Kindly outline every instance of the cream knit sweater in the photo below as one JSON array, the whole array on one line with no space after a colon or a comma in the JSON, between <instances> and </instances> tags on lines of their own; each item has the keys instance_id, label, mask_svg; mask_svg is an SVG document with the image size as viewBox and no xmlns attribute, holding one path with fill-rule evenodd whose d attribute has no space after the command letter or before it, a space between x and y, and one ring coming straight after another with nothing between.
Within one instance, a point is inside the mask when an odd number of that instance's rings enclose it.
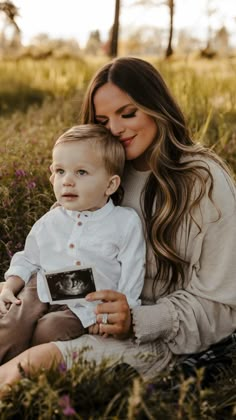
<instances>
[{"instance_id":1,"label":"cream knit sweater","mask_svg":"<svg viewBox=\"0 0 236 420\"><path fill-rule=\"evenodd\" d=\"M144 288L142 294L143 306L133 309L134 328L138 343L145 343L160 339L166 343L172 353L177 354L183 354L202 351L212 344L233 332L236 328L236 197L235 188L232 182L221 168L216 164L210 161L206 161L210 168L214 179L213 197L216 207L212 203L208 197L203 198L200 209L193 214L202 227L200 234L196 225L188 215L184 221L178 235L178 248L181 255L190 262L185 272L185 286L165 296L160 297L160 286L156 287L155 294L155 304L153 304L152 281L155 269L150 248L147 259L147 270ZM139 200L141 191L150 172L138 172L128 165L125 176L125 193L123 204L134 208L142 216ZM220 220L216 208L221 212Z\"/></svg>"}]
</instances>

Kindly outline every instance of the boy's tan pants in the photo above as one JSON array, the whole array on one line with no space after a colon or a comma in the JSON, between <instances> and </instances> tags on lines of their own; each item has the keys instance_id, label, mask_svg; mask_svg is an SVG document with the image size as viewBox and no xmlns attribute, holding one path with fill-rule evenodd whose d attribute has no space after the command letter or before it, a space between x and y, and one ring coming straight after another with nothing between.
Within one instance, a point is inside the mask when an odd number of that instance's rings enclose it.
<instances>
[{"instance_id":1,"label":"boy's tan pants","mask_svg":"<svg viewBox=\"0 0 236 420\"><path fill-rule=\"evenodd\" d=\"M34 275L18 295L21 300L21 305L12 304L6 314L0 316L0 365L11 359L28 348L36 345L52 341L64 341L78 337L86 331L77 317L66 305L51 305L40 301L37 294L36 277Z\"/></svg>"}]
</instances>

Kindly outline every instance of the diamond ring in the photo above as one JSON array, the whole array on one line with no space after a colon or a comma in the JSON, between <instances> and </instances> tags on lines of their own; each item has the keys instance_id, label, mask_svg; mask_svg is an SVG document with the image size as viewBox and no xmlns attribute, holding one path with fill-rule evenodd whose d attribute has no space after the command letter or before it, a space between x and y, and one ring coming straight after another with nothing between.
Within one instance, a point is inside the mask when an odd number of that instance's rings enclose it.
<instances>
[{"instance_id":1,"label":"diamond ring","mask_svg":"<svg viewBox=\"0 0 236 420\"><path fill-rule=\"evenodd\" d=\"M102 315L102 323L104 324L108 324L108 315L109 314L105 313L103 314Z\"/></svg>"}]
</instances>

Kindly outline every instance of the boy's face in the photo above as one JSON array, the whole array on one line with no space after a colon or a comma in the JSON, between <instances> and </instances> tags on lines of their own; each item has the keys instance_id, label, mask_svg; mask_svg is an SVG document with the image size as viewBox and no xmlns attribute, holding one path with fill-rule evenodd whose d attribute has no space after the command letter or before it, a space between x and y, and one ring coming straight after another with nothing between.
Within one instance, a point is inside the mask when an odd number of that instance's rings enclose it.
<instances>
[{"instance_id":1,"label":"boy's face","mask_svg":"<svg viewBox=\"0 0 236 420\"><path fill-rule=\"evenodd\" d=\"M92 146L90 142L82 141L70 141L72 142L60 143L54 147L53 154L53 162L51 166L52 175L50 179L53 185L55 195L58 202L64 207L69 210L81 211L88 210L93 211L102 207L106 204L108 198L118 187L117 185L113 192L114 183L119 177L115 175L113 176L109 175L104 167L102 159L96 147Z\"/></svg>"}]
</instances>

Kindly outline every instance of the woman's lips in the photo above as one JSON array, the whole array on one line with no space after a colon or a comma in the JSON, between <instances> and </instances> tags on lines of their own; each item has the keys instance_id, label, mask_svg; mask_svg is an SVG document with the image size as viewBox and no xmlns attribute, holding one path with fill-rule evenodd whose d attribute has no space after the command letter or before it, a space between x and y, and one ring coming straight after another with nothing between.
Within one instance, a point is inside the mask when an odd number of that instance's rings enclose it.
<instances>
[{"instance_id":1,"label":"woman's lips","mask_svg":"<svg viewBox=\"0 0 236 420\"><path fill-rule=\"evenodd\" d=\"M132 142L135 137L136 136L132 136L132 137L121 139L120 140L122 144L125 148L129 146Z\"/></svg>"}]
</instances>

